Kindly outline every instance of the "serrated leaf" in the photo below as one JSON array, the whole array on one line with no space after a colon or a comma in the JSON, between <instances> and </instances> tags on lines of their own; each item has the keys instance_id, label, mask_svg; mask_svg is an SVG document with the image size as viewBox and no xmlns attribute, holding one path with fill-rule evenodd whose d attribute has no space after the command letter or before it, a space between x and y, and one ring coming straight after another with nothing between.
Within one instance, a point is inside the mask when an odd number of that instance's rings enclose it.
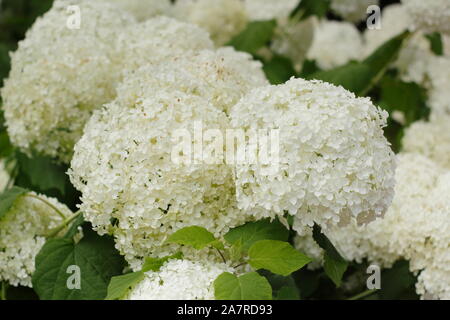
<instances>
[{"instance_id":1,"label":"serrated leaf","mask_svg":"<svg viewBox=\"0 0 450 320\"><path fill-rule=\"evenodd\" d=\"M265 45L272 39L276 25L276 21L272 20L266 21L254 21L249 23L245 29L228 43L229 46L233 46L236 50L241 51L247 52L251 54L254 54L261 48Z\"/></svg>"},{"instance_id":2,"label":"serrated leaf","mask_svg":"<svg viewBox=\"0 0 450 320\"><path fill-rule=\"evenodd\" d=\"M144 262L142 269L143 272L153 271L158 272L162 266L168 261L172 259L182 259L183 255L181 252L176 253L176 254L168 256L161 258L157 258L147 257Z\"/></svg>"},{"instance_id":3,"label":"serrated leaf","mask_svg":"<svg viewBox=\"0 0 450 320\"><path fill-rule=\"evenodd\" d=\"M241 226L235 228L229 231L224 237L227 242L232 245L239 241L242 243L242 248L245 252L256 242L262 240L272 240L287 241L289 235L289 231L278 220L270 221L270 219L266 219L254 222L250 222Z\"/></svg>"},{"instance_id":4,"label":"serrated leaf","mask_svg":"<svg viewBox=\"0 0 450 320\"><path fill-rule=\"evenodd\" d=\"M288 243L287 242L271 240L263 240L255 243L251 246L248 252L249 259L248 263L257 270L260 269L265 269L270 271L273 273L286 276L300 269L308 263L312 261L309 257L299 252Z\"/></svg>"},{"instance_id":5,"label":"serrated leaf","mask_svg":"<svg viewBox=\"0 0 450 320\"><path fill-rule=\"evenodd\" d=\"M144 279L144 272L140 271L139 272L135 272L123 275L117 276L112 277L107 289L107 296L105 300L115 300L123 298L127 294L129 290L137 284Z\"/></svg>"},{"instance_id":6,"label":"serrated leaf","mask_svg":"<svg viewBox=\"0 0 450 320\"><path fill-rule=\"evenodd\" d=\"M223 247L222 243L215 238L213 234L204 228L196 226L192 226L183 228L170 235L166 242L167 243L172 243L182 245L187 245L199 250L204 248L210 246L214 247L218 249L222 249Z\"/></svg>"},{"instance_id":7,"label":"serrated leaf","mask_svg":"<svg viewBox=\"0 0 450 320\"><path fill-rule=\"evenodd\" d=\"M255 272L251 272L238 277L230 273L226 272L218 277L214 282L215 296L216 300L272 300L272 289L267 279Z\"/></svg>"},{"instance_id":8,"label":"serrated leaf","mask_svg":"<svg viewBox=\"0 0 450 320\"><path fill-rule=\"evenodd\" d=\"M342 280L342 278L346 270L347 270L348 264L346 261L338 260L333 259L327 252L325 252L324 259L324 268L325 272L328 276L334 283L337 287L340 287Z\"/></svg>"},{"instance_id":9,"label":"serrated leaf","mask_svg":"<svg viewBox=\"0 0 450 320\"><path fill-rule=\"evenodd\" d=\"M14 187L4 191L0 196L0 218L4 216L11 208L19 197L29 192L27 191L29 190L18 187Z\"/></svg>"},{"instance_id":10,"label":"serrated leaf","mask_svg":"<svg viewBox=\"0 0 450 320\"><path fill-rule=\"evenodd\" d=\"M105 298L111 277L121 274L125 263L124 259L120 255L115 248L113 238L106 236L100 237L88 227L83 228L83 237L76 245L71 239L63 238L49 239L38 254L36 258L36 269L33 275L32 280L33 287L41 300L96 300ZM79 266L81 289L68 289L67 281L71 274L67 272L68 266Z\"/></svg>"}]
</instances>

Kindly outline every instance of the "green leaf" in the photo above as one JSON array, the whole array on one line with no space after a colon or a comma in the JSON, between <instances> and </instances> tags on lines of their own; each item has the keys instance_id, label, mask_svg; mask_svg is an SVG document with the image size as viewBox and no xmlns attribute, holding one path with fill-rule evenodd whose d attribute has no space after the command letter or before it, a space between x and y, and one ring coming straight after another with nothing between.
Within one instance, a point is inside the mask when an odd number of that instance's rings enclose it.
<instances>
[{"instance_id":1,"label":"green leaf","mask_svg":"<svg viewBox=\"0 0 450 320\"><path fill-rule=\"evenodd\" d=\"M262 240L272 240L287 241L289 236L289 230L285 229L287 228L277 220L271 222L270 219L266 219L254 222L250 222L241 226L235 228L229 231L224 237L227 242L232 245L240 241L242 245L242 249L246 252L255 242Z\"/></svg>"},{"instance_id":2,"label":"green leaf","mask_svg":"<svg viewBox=\"0 0 450 320\"><path fill-rule=\"evenodd\" d=\"M83 216L81 213L70 225L70 226L68 230L64 236L64 238L72 239L78 232L78 227L79 227L83 225L85 221Z\"/></svg>"},{"instance_id":3,"label":"green leaf","mask_svg":"<svg viewBox=\"0 0 450 320\"><path fill-rule=\"evenodd\" d=\"M327 13L329 9L331 1L329 0L302 0L299 5L294 11L292 15L301 14L302 19L305 19L313 15L321 18L326 16Z\"/></svg>"},{"instance_id":4,"label":"green leaf","mask_svg":"<svg viewBox=\"0 0 450 320\"><path fill-rule=\"evenodd\" d=\"M137 284L144 279L144 272L140 271L138 272L128 273L128 274L117 276L112 277L107 289L107 296L105 300L115 300L123 298L127 294L129 290Z\"/></svg>"},{"instance_id":5,"label":"green leaf","mask_svg":"<svg viewBox=\"0 0 450 320\"><path fill-rule=\"evenodd\" d=\"M253 244L250 248L248 253L249 259L248 263L255 269L265 269L270 271L273 273L286 276L300 269L308 263L312 261L309 257L299 252L288 243L287 242L272 240L262 240Z\"/></svg>"},{"instance_id":6,"label":"green leaf","mask_svg":"<svg viewBox=\"0 0 450 320\"><path fill-rule=\"evenodd\" d=\"M373 76L372 69L368 66L364 64L360 63L352 63L330 70L324 71L320 71L313 74L308 77L310 79L315 79L320 80L331 83L338 86L341 86L350 91L356 94L363 91L369 84Z\"/></svg>"},{"instance_id":7,"label":"green leaf","mask_svg":"<svg viewBox=\"0 0 450 320\"><path fill-rule=\"evenodd\" d=\"M223 247L222 243L217 240L212 233L208 231L204 228L196 226L192 226L183 228L170 235L166 242L167 243L175 243L175 244L192 246L194 248L198 250L202 249L208 246L214 247L218 249L222 249Z\"/></svg>"},{"instance_id":8,"label":"green leaf","mask_svg":"<svg viewBox=\"0 0 450 320\"><path fill-rule=\"evenodd\" d=\"M28 190L21 188L17 187L13 187L4 191L0 196L0 218L2 218L11 208L16 200L21 196L29 192L28 191Z\"/></svg>"},{"instance_id":9,"label":"green leaf","mask_svg":"<svg viewBox=\"0 0 450 320\"><path fill-rule=\"evenodd\" d=\"M154 258L148 257L146 258L142 267L142 272L155 271L155 272L159 271L162 266L168 261L172 259L182 259L184 255L180 252L175 254L161 258Z\"/></svg>"},{"instance_id":10,"label":"green leaf","mask_svg":"<svg viewBox=\"0 0 450 320\"><path fill-rule=\"evenodd\" d=\"M226 272L218 277L214 282L215 298L218 300L272 300L272 289L267 279L255 272L251 272L238 277L230 273Z\"/></svg>"},{"instance_id":11,"label":"green leaf","mask_svg":"<svg viewBox=\"0 0 450 320\"><path fill-rule=\"evenodd\" d=\"M315 224L313 228L313 238L318 245L326 252L327 252L329 256L335 260L344 261L346 260L340 255L340 254L335 247L322 231L320 226L316 224Z\"/></svg>"},{"instance_id":12,"label":"green leaf","mask_svg":"<svg viewBox=\"0 0 450 320\"><path fill-rule=\"evenodd\" d=\"M270 83L275 85L284 83L292 77L297 75L291 60L282 56L276 55L269 62L264 64L263 69Z\"/></svg>"},{"instance_id":13,"label":"green leaf","mask_svg":"<svg viewBox=\"0 0 450 320\"><path fill-rule=\"evenodd\" d=\"M276 300L300 300L299 292L297 291L299 290L294 287L290 286L283 286L278 292L276 296Z\"/></svg>"},{"instance_id":14,"label":"green leaf","mask_svg":"<svg viewBox=\"0 0 450 320\"><path fill-rule=\"evenodd\" d=\"M311 77L312 74L317 73L322 70L318 67L315 60L305 60L303 63L303 65L299 77L304 78L306 79Z\"/></svg>"},{"instance_id":15,"label":"green leaf","mask_svg":"<svg viewBox=\"0 0 450 320\"><path fill-rule=\"evenodd\" d=\"M110 282L111 277L121 274L126 263L114 247L114 242L112 238L108 236L99 237L88 225L83 230L84 235L80 242L76 244L70 239L64 238L51 239L47 241L36 257L36 270L33 275L32 280L33 287L41 300L92 300L105 299L107 292L107 288ZM78 266L80 271L81 289L68 289L67 283L70 277L74 275L67 272L69 266Z\"/></svg>"},{"instance_id":16,"label":"green leaf","mask_svg":"<svg viewBox=\"0 0 450 320\"><path fill-rule=\"evenodd\" d=\"M427 37L427 38L430 42L431 49L436 55L441 56L444 54L444 47L441 34L437 32L425 36Z\"/></svg>"},{"instance_id":17,"label":"green leaf","mask_svg":"<svg viewBox=\"0 0 450 320\"><path fill-rule=\"evenodd\" d=\"M0 133L0 158L4 158L8 157L12 154L14 149L10 142L7 132L6 131Z\"/></svg>"},{"instance_id":18,"label":"green leaf","mask_svg":"<svg viewBox=\"0 0 450 320\"><path fill-rule=\"evenodd\" d=\"M346 261L338 260L333 259L327 252L325 252L324 259L324 268L325 272L328 276L335 284L338 287L340 287L342 280L342 278L346 270L347 270L348 264Z\"/></svg>"},{"instance_id":19,"label":"green leaf","mask_svg":"<svg viewBox=\"0 0 450 320\"><path fill-rule=\"evenodd\" d=\"M272 39L276 25L276 21L272 20L266 21L258 21L250 22L245 29L228 43L228 45L233 46L236 50L241 51L247 52L251 54L255 54L258 50L264 46Z\"/></svg>"},{"instance_id":20,"label":"green leaf","mask_svg":"<svg viewBox=\"0 0 450 320\"><path fill-rule=\"evenodd\" d=\"M397 300L401 299L416 300L418 299L415 289L415 283L417 282L417 278L414 274L410 272L409 262L404 260L400 260L395 263L391 268L383 270L381 274L381 289L378 293L381 299L390 300Z\"/></svg>"}]
</instances>

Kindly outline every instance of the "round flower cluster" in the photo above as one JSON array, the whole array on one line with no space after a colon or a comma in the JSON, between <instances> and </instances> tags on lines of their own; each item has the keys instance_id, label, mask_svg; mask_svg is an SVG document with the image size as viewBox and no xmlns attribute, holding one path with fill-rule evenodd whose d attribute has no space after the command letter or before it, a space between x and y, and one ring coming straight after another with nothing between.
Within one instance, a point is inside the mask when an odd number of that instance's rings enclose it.
<instances>
[{"instance_id":1,"label":"round flower cluster","mask_svg":"<svg viewBox=\"0 0 450 320\"><path fill-rule=\"evenodd\" d=\"M410 261L411 272L420 273L417 285L417 293L423 296L427 294L440 299L449 299L450 278L448 272L450 233L450 203L448 195L450 192L449 175L448 171L438 166L432 161L418 154L412 153L401 153L398 157L398 168L396 174L397 185L393 203L383 219L377 220L367 225L359 225L353 223L345 227L328 229L325 233L345 258L350 261L355 261L359 263L366 259L371 263L375 263L383 267L390 267L396 261L400 259L406 259ZM304 234L296 240L297 248L302 250L310 248L310 240L306 241ZM323 251L310 249L306 251L320 263L323 258Z\"/></svg>"},{"instance_id":2,"label":"round flower cluster","mask_svg":"<svg viewBox=\"0 0 450 320\"><path fill-rule=\"evenodd\" d=\"M331 0L331 9L338 15L348 21L353 22L357 22L363 20L366 16L368 7L372 5L379 5L379 0Z\"/></svg>"},{"instance_id":3,"label":"round flower cluster","mask_svg":"<svg viewBox=\"0 0 450 320\"><path fill-rule=\"evenodd\" d=\"M152 271L145 273L145 278L135 286L131 290L125 298L125 300L215 300L214 292L213 283L218 276L224 272L233 272L233 269L222 263L216 263L205 260L194 261L184 260L168 260L157 273Z\"/></svg>"},{"instance_id":4,"label":"round flower cluster","mask_svg":"<svg viewBox=\"0 0 450 320\"><path fill-rule=\"evenodd\" d=\"M442 167L450 170L450 132L449 128L450 120L450 115L447 115L434 119L430 122L419 121L414 123L405 131L405 135L403 139L403 150L406 152L413 152L424 155Z\"/></svg>"},{"instance_id":5,"label":"round flower cluster","mask_svg":"<svg viewBox=\"0 0 450 320\"><path fill-rule=\"evenodd\" d=\"M429 103L431 110L431 119L450 116L450 93L449 89L450 85L450 57L444 56L442 57L435 57L429 61L427 71L429 82Z\"/></svg>"},{"instance_id":6,"label":"round flower cluster","mask_svg":"<svg viewBox=\"0 0 450 320\"><path fill-rule=\"evenodd\" d=\"M205 50L187 55L175 56L168 58L162 63L144 66L131 75L118 87L118 97L125 105L134 105L136 96L143 96L150 93L156 89L161 90L171 90L178 91L204 98L220 110L228 112L230 108L238 102L241 97L254 88L267 85L268 82L262 69L262 64L258 61L254 61L249 54L235 51L232 47L224 47L216 51ZM146 86L140 86L143 82Z\"/></svg>"},{"instance_id":7,"label":"round flower cluster","mask_svg":"<svg viewBox=\"0 0 450 320\"><path fill-rule=\"evenodd\" d=\"M383 133L383 128L386 124L387 113L374 106L369 98L359 98L342 88L318 81L308 81L300 79L293 79L282 85L259 88L252 91L233 107L231 114L232 126L236 128L273 130L279 130L279 151L278 160L268 164L237 165L236 170L236 184L239 207L259 218L283 215L286 211L295 216L294 228L299 229L306 225L312 226L314 222L323 224L346 223L354 216L360 222L366 222L383 215L391 202L394 184L395 158Z\"/></svg>"},{"instance_id":8,"label":"round flower cluster","mask_svg":"<svg viewBox=\"0 0 450 320\"><path fill-rule=\"evenodd\" d=\"M430 0L426 1L420 0L402 0L402 2L405 6L407 11L411 17L412 25L414 29L420 30L426 33L439 32L446 34L450 34L450 2L447 0Z\"/></svg>"},{"instance_id":9,"label":"round flower cluster","mask_svg":"<svg viewBox=\"0 0 450 320\"><path fill-rule=\"evenodd\" d=\"M65 205L61 204L55 199L32 193L28 193L18 198L8 212L0 218L0 281L5 281L14 286L20 285L31 287L31 276L35 269L35 258L46 240L45 235L47 232L61 223L63 219L52 207L45 203L46 201L58 209L64 216L68 216L72 213Z\"/></svg>"},{"instance_id":10,"label":"round flower cluster","mask_svg":"<svg viewBox=\"0 0 450 320\"><path fill-rule=\"evenodd\" d=\"M135 82L136 86L147 87L147 91L130 104L123 104L120 97L94 114L85 129L84 135L77 144L69 173L73 184L83 193L81 209L85 217L100 234L108 232L115 235L117 247L134 269L139 267L142 257L169 255L173 247L163 245L164 241L174 232L184 227L194 225L202 226L218 236L222 235L230 229L246 222L249 218L237 208L232 171L221 158L218 164L206 164L207 154L195 149L184 152L177 149L179 141L172 136L178 132L183 133L182 146L201 143L204 150L214 150L214 141L198 141L195 126L222 132L229 126L226 115L206 99L176 90L155 89L145 81ZM191 163L175 160L181 153Z\"/></svg>"},{"instance_id":11,"label":"round flower cluster","mask_svg":"<svg viewBox=\"0 0 450 320\"><path fill-rule=\"evenodd\" d=\"M175 4L173 12L175 17L180 20L189 22L198 25L209 32L214 42L218 46L223 45L230 41L233 37L241 32L245 27L248 21L247 13L243 2L239 0L178 0Z\"/></svg>"},{"instance_id":12,"label":"round flower cluster","mask_svg":"<svg viewBox=\"0 0 450 320\"><path fill-rule=\"evenodd\" d=\"M359 32L353 24L345 22L329 21L324 20L317 25L312 45L308 53L308 58L312 60L316 60L317 65L323 70L331 69L338 66L341 66L352 60L356 60L360 59L363 53L363 43L362 38Z\"/></svg>"},{"instance_id":13,"label":"round flower cluster","mask_svg":"<svg viewBox=\"0 0 450 320\"><path fill-rule=\"evenodd\" d=\"M214 45L206 31L192 24L178 21L168 17L160 16L135 25L130 26L118 34L116 43L118 54L118 58L125 74L133 72L141 66L162 62L166 59L173 56L187 55L193 52L205 49L213 49Z\"/></svg>"},{"instance_id":14,"label":"round flower cluster","mask_svg":"<svg viewBox=\"0 0 450 320\"><path fill-rule=\"evenodd\" d=\"M170 15L172 8L170 0L105 0L118 6L121 10L125 10L131 14L139 21L143 21L154 17L160 15Z\"/></svg>"},{"instance_id":15,"label":"round flower cluster","mask_svg":"<svg viewBox=\"0 0 450 320\"><path fill-rule=\"evenodd\" d=\"M85 123L93 111L115 96L114 87L118 80L118 66L112 55L115 35L119 28L134 22L133 18L110 5L101 2L83 1L55 1L53 7L43 17L38 19L31 29L27 32L25 40L21 41L17 51L11 55L11 70L2 90L3 107L9 135L13 144L28 153L35 151L49 156L56 157L65 162L70 162L74 144L81 135ZM82 10L80 30L67 28L68 13L67 6L72 3L77 4Z\"/></svg>"},{"instance_id":16,"label":"round flower cluster","mask_svg":"<svg viewBox=\"0 0 450 320\"><path fill-rule=\"evenodd\" d=\"M245 5L249 19L252 21L268 20L277 19L283 19L289 16L298 5L302 1L296 0L279 0L275 1L259 0L244 0Z\"/></svg>"}]
</instances>

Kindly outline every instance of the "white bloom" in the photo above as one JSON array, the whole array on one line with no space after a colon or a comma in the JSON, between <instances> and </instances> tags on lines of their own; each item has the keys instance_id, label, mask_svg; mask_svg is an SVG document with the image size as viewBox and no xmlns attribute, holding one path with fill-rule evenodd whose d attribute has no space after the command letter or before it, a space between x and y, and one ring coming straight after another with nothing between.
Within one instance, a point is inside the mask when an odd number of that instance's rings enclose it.
<instances>
[{"instance_id":1,"label":"white bloom","mask_svg":"<svg viewBox=\"0 0 450 320\"><path fill-rule=\"evenodd\" d=\"M205 49L213 49L213 44L209 37L208 33L195 25L178 21L168 17L161 16L128 27L118 34L116 44L119 52L120 64L122 66L124 73L132 72L142 66L154 63L159 63L170 57L185 55L189 56L193 52Z\"/></svg>"},{"instance_id":2,"label":"white bloom","mask_svg":"<svg viewBox=\"0 0 450 320\"><path fill-rule=\"evenodd\" d=\"M325 70L340 66L345 64L352 60L358 60L362 57L363 49L363 44L361 35L354 25L346 22L329 21L323 20L317 26L311 48L308 54L308 58L316 60L317 64L320 68Z\"/></svg>"},{"instance_id":3,"label":"white bloom","mask_svg":"<svg viewBox=\"0 0 450 320\"><path fill-rule=\"evenodd\" d=\"M367 8L372 5L378 5L380 0L331 0L331 8L336 14L345 19L351 22L358 22L364 19L367 15Z\"/></svg>"},{"instance_id":4,"label":"white bloom","mask_svg":"<svg viewBox=\"0 0 450 320\"><path fill-rule=\"evenodd\" d=\"M144 80L135 86L148 86L148 91L144 95L136 97L134 103L127 104L121 103L121 97L96 112L87 125L83 136L75 147L75 154L71 164L70 176L72 182L82 193L82 204L81 209L86 219L91 222L99 233L109 232L115 235L117 247L135 270L139 267L142 257L168 255L173 247L161 245L174 231L187 226L198 225L206 228L218 236L222 235L230 229L246 222L250 219L237 208L234 183L231 168L223 164L208 165L204 163L178 164L171 159L172 150L180 141L172 141L172 136L176 130L187 129L193 138L195 122L201 121L204 128L223 130L228 127L228 120L225 114L214 106L206 99L176 90L154 89ZM204 150L211 147L212 141L203 141Z\"/></svg>"},{"instance_id":5,"label":"white bloom","mask_svg":"<svg viewBox=\"0 0 450 320\"><path fill-rule=\"evenodd\" d=\"M120 7L123 10L125 10L130 13L139 21L143 21L154 17L160 15L170 15L172 7L170 1L171 0L103 0L105 1L113 3Z\"/></svg>"},{"instance_id":6,"label":"white bloom","mask_svg":"<svg viewBox=\"0 0 450 320\"><path fill-rule=\"evenodd\" d=\"M439 118L444 116L450 116L450 89L449 91L450 83L450 57L435 57L429 61L427 72L430 84L429 85L429 105L431 108L431 118Z\"/></svg>"},{"instance_id":7,"label":"white bloom","mask_svg":"<svg viewBox=\"0 0 450 320\"><path fill-rule=\"evenodd\" d=\"M450 132L449 128L450 124L450 115L442 116L429 122L420 121L413 123L410 127L406 129L404 138L403 139L403 148L405 152L413 152L421 154L432 160L439 165L450 170Z\"/></svg>"},{"instance_id":8,"label":"white bloom","mask_svg":"<svg viewBox=\"0 0 450 320\"><path fill-rule=\"evenodd\" d=\"M133 22L133 18L107 4L88 1L55 1L52 9L36 21L32 28L27 32L25 40L20 42L18 50L11 55L11 71L1 92L4 104L6 123L12 143L27 153L34 151L60 159L65 162L69 162L74 144L81 135L83 127L92 111L115 96L114 86L118 80L117 64L114 60L112 44L118 29ZM70 2L79 5L82 11L80 29L68 29L65 22L68 18L67 6Z\"/></svg>"},{"instance_id":9,"label":"white bloom","mask_svg":"<svg viewBox=\"0 0 450 320\"><path fill-rule=\"evenodd\" d=\"M294 227L298 228L315 223L345 223L352 217L357 217L358 221L363 222L382 216L389 205L393 196L395 162L393 153L384 137L382 128L386 125L387 113L374 106L369 98L359 98L342 88L318 81L307 81L300 79L292 79L283 85L263 87L252 91L233 107L231 114L233 128L279 129L279 163L266 166L252 165L239 165L236 169L237 196L240 208L251 213L260 218L288 212L296 217Z\"/></svg>"},{"instance_id":10,"label":"white bloom","mask_svg":"<svg viewBox=\"0 0 450 320\"><path fill-rule=\"evenodd\" d=\"M239 0L178 0L175 5L174 10L174 15L177 19L195 24L201 27L209 32L215 44L218 46L224 45L244 29L248 21L248 19L244 4Z\"/></svg>"},{"instance_id":11,"label":"white bloom","mask_svg":"<svg viewBox=\"0 0 450 320\"><path fill-rule=\"evenodd\" d=\"M282 19L287 18L298 5L302 0L278 0L274 1L262 0L244 0L245 5L246 9L249 19L253 21L262 20Z\"/></svg>"},{"instance_id":12,"label":"white bloom","mask_svg":"<svg viewBox=\"0 0 450 320\"><path fill-rule=\"evenodd\" d=\"M413 28L428 33L437 32L441 32L446 34L450 34L450 1L446 0L429 0L425 1L421 0L402 0L402 2L406 8L407 12L410 14Z\"/></svg>"},{"instance_id":13,"label":"white bloom","mask_svg":"<svg viewBox=\"0 0 450 320\"><path fill-rule=\"evenodd\" d=\"M62 222L62 217L57 214L53 209L41 200L35 198L36 193L29 193L29 194L19 197L8 212L0 218L0 281L5 281L14 286L20 285L31 287L31 277L35 269L35 257L45 242L45 234L50 230ZM69 216L71 212L65 205L61 204L55 199L39 195L39 197L50 203L62 212L65 216Z\"/></svg>"},{"instance_id":14,"label":"white bloom","mask_svg":"<svg viewBox=\"0 0 450 320\"><path fill-rule=\"evenodd\" d=\"M119 99L128 105L134 104L136 97L142 97L149 94L153 91L160 89L178 90L191 95L195 95L206 99L220 110L228 112L230 108L238 102L240 98L254 88L267 85L268 82L262 69L262 64L258 61L254 61L249 54L235 51L232 47L225 47L215 51L205 50L190 54L171 57L158 64L144 66L127 78L118 88ZM140 87L139 83L147 83Z\"/></svg>"},{"instance_id":15,"label":"white bloom","mask_svg":"<svg viewBox=\"0 0 450 320\"><path fill-rule=\"evenodd\" d=\"M309 227L306 227L302 229L297 229L297 233L294 239L294 244L296 249L307 256L313 260L306 266L310 270L314 270L319 269L322 267L324 260L324 251L316 242L313 237L313 229Z\"/></svg>"},{"instance_id":16,"label":"white bloom","mask_svg":"<svg viewBox=\"0 0 450 320\"><path fill-rule=\"evenodd\" d=\"M233 272L233 269L222 263L216 263L205 260L194 261L184 260L170 260L163 265L159 272L150 271L145 273L145 278L130 291L125 300L214 300L215 296L213 284L217 277L224 272Z\"/></svg>"},{"instance_id":17,"label":"white bloom","mask_svg":"<svg viewBox=\"0 0 450 320\"><path fill-rule=\"evenodd\" d=\"M277 53L286 57L290 58L297 70L299 71L313 42L314 38L316 23L317 23L315 17L311 17L301 22L296 22L287 18L279 20L271 45L272 50Z\"/></svg>"}]
</instances>

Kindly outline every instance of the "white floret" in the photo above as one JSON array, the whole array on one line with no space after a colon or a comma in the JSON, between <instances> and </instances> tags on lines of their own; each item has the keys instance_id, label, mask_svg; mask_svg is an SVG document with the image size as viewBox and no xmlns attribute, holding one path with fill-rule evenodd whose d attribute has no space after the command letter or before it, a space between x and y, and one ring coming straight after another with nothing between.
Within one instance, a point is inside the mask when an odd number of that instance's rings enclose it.
<instances>
[{"instance_id":1,"label":"white floret","mask_svg":"<svg viewBox=\"0 0 450 320\"><path fill-rule=\"evenodd\" d=\"M344 65L345 64L352 60L358 60L362 57L363 51L363 44L361 35L354 25L346 22L329 21L323 20L316 27L312 45L307 55L309 59L315 60L317 64L320 68L325 70Z\"/></svg>"},{"instance_id":2,"label":"white floret","mask_svg":"<svg viewBox=\"0 0 450 320\"><path fill-rule=\"evenodd\" d=\"M197 25L209 32L214 42L217 46L221 46L227 43L244 29L248 21L247 13L243 2L239 0L178 0L175 5L173 12L175 17L180 20L192 23Z\"/></svg>"},{"instance_id":3,"label":"white floret","mask_svg":"<svg viewBox=\"0 0 450 320\"><path fill-rule=\"evenodd\" d=\"M412 25L412 29L420 30L426 33L439 32L446 34L450 34L450 1L446 0L429 0L425 1L421 0L402 0L402 2L406 8L407 11L411 17Z\"/></svg>"},{"instance_id":4,"label":"white floret","mask_svg":"<svg viewBox=\"0 0 450 320\"><path fill-rule=\"evenodd\" d=\"M37 196L53 205L67 217L71 214L70 210L64 205L59 203L56 199L50 198L33 193L29 193L18 198L8 212L0 218L0 281L5 281L14 286L21 285L31 287L31 277L35 269L35 258L46 240L45 235L47 232L61 223L63 219L55 210L41 200L34 198Z\"/></svg>"},{"instance_id":5,"label":"white floret","mask_svg":"<svg viewBox=\"0 0 450 320\"><path fill-rule=\"evenodd\" d=\"M259 0L244 0L245 5L248 16L250 20L255 21L266 20L279 19L283 19L287 18L298 5L302 0L279 0L275 1Z\"/></svg>"},{"instance_id":6,"label":"white floret","mask_svg":"<svg viewBox=\"0 0 450 320\"><path fill-rule=\"evenodd\" d=\"M279 162L262 165L257 164L241 165L236 166L237 196L240 208L251 213L259 218L277 215L283 215L285 211L295 216L294 228L301 228L306 225L312 226L314 222L326 224L346 223L348 219L355 218L362 223L383 215L390 204L393 196L395 160L389 144L383 135L383 128L386 124L387 113L374 106L369 98L359 98L342 88L318 81L307 81L300 79L292 79L283 85L265 87L253 90L232 109L231 116L233 128L279 129Z\"/></svg>"},{"instance_id":7,"label":"white floret","mask_svg":"<svg viewBox=\"0 0 450 320\"><path fill-rule=\"evenodd\" d=\"M427 73L429 81L429 105L431 109L431 119L450 116L450 89L449 91L450 83L450 57L443 56L445 57L435 57L429 61L427 68Z\"/></svg>"},{"instance_id":8,"label":"white floret","mask_svg":"<svg viewBox=\"0 0 450 320\"><path fill-rule=\"evenodd\" d=\"M114 44L115 35L120 28L134 22L133 18L110 5L103 3L95 3L88 1L55 1L53 7L42 17L37 20L17 49L11 56L11 70L1 92L5 117L9 135L13 144L28 153L36 152L55 157L64 162L69 162L73 151L73 146L81 135L83 127L93 110L112 99L115 94L115 87L120 69L114 59ZM66 7L70 4L77 4L82 12L80 29L68 29L66 24L69 14Z\"/></svg>"},{"instance_id":9,"label":"white floret","mask_svg":"<svg viewBox=\"0 0 450 320\"><path fill-rule=\"evenodd\" d=\"M374 5L378 5L380 0L331 0L331 9L338 15L348 21L353 22L358 22L364 19L367 15L367 10L369 6Z\"/></svg>"},{"instance_id":10,"label":"white floret","mask_svg":"<svg viewBox=\"0 0 450 320\"><path fill-rule=\"evenodd\" d=\"M150 271L145 273L145 278L134 287L130 291L125 300L214 300L215 298L213 283L219 275L225 272L233 272L233 269L222 263L216 263L205 260L192 261L186 260L170 260L162 266L161 270L157 272Z\"/></svg>"},{"instance_id":11,"label":"white floret","mask_svg":"<svg viewBox=\"0 0 450 320\"><path fill-rule=\"evenodd\" d=\"M112 3L116 5L120 8L130 13L139 21L143 21L154 17L160 15L171 15L172 6L170 0L102 0L104 1Z\"/></svg>"},{"instance_id":12,"label":"white floret","mask_svg":"<svg viewBox=\"0 0 450 320\"><path fill-rule=\"evenodd\" d=\"M126 104L133 104L135 99L149 94L153 91L160 89L178 90L188 94L198 96L206 99L220 110L227 112L238 102L240 98L252 89L262 86L268 85L261 63L252 59L251 55L243 52L238 52L229 46L216 51L205 50L187 55L176 56L166 59L162 63L144 66L127 78L118 88L119 98ZM144 81L146 86L140 86Z\"/></svg>"}]
</instances>

